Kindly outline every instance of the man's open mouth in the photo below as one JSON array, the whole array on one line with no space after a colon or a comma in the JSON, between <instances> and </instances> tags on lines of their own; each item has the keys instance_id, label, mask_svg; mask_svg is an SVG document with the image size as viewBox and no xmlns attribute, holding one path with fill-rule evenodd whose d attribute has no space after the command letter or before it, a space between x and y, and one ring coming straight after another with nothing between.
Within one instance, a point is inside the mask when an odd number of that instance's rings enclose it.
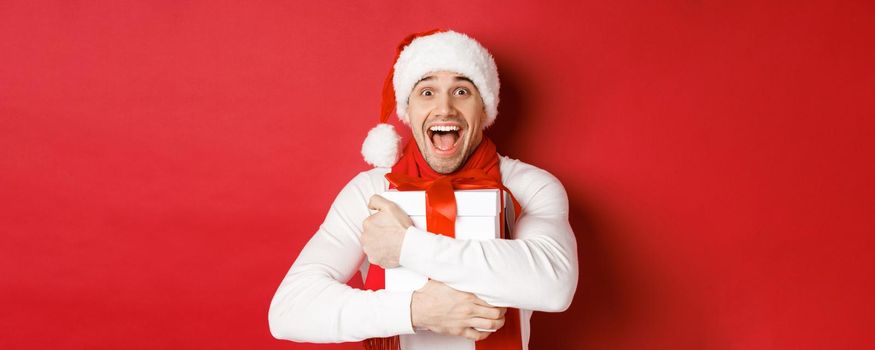
<instances>
[{"instance_id":1,"label":"man's open mouth","mask_svg":"<svg viewBox=\"0 0 875 350\"><path fill-rule=\"evenodd\" d=\"M454 152L461 137L462 127L456 124L437 124L430 126L427 130L427 135L437 153L442 154L449 154Z\"/></svg>"}]
</instances>

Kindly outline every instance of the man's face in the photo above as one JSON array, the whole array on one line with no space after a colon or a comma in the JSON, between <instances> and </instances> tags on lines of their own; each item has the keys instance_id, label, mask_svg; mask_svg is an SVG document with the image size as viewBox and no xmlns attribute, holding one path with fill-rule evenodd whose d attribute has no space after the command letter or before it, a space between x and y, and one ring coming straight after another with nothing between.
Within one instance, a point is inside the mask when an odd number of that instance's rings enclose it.
<instances>
[{"instance_id":1,"label":"man's face","mask_svg":"<svg viewBox=\"0 0 875 350\"><path fill-rule=\"evenodd\" d=\"M441 71L427 74L415 85L409 98L407 113L413 135L424 158L433 170L442 174L452 173L460 167L481 142L483 135L482 126L486 119L485 108L478 90L468 78L455 73Z\"/></svg>"}]
</instances>

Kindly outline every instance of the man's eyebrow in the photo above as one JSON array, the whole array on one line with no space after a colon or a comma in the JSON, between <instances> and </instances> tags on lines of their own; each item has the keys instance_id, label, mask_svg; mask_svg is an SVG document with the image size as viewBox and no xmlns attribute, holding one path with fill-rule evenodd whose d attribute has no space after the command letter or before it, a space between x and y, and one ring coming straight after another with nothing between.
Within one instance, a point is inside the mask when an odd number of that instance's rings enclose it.
<instances>
[{"instance_id":1,"label":"man's eyebrow","mask_svg":"<svg viewBox=\"0 0 875 350\"><path fill-rule=\"evenodd\" d=\"M466 81L474 85L473 81L472 81L468 78L464 76L456 76L454 80L457 81Z\"/></svg>"},{"instance_id":2,"label":"man's eyebrow","mask_svg":"<svg viewBox=\"0 0 875 350\"><path fill-rule=\"evenodd\" d=\"M417 85L421 82L430 80L434 80L436 78L432 75L430 75L425 77L424 77L418 81L414 84L414 88Z\"/></svg>"},{"instance_id":3,"label":"man's eyebrow","mask_svg":"<svg viewBox=\"0 0 875 350\"><path fill-rule=\"evenodd\" d=\"M418 85L420 82L434 80L435 76L431 75L427 75L429 76L424 77L418 81L414 84L414 87ZM455 76L454 79L456 81L466 81L474 85L473 81L468 78L469 77L461 76Z\"/></svg>"}]
</instances>

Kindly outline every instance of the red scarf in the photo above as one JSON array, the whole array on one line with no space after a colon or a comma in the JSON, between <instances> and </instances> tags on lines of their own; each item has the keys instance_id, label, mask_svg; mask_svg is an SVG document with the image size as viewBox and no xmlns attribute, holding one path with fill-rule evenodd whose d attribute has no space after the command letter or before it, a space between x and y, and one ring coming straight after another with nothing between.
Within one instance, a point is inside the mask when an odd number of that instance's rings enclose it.
<instances>
[{"instance_id":1,"label":"red scarf","mask_svg":"<svg viewBox=\"0 0 875 350\"><path fill-rule=\"evenodd\" d=\"M454 237L455 207L454 189L497 188L510 193L501 183L499 160L495 145L490 139L485 137L461 168L450 174L439 174L427 164L415 142L409 142L405 145L401 158L393 167L391 172L385 175L390 182L390 188L401 190L426 190L427 204L427 226L429 232ZM476 350L522 349L519 310L509 308L506 313L504 326L484 340L475 343ZM370 264L364 287L369 290L385 289L385 270L376 264ZM371 338L363 342L366 350L400 350L400 340L399 336L384 338ZM512 199L518 218L521 212L518 203ZM501 237L505 238L504 220L501 220Z\"/></svg>"}]
</instances>

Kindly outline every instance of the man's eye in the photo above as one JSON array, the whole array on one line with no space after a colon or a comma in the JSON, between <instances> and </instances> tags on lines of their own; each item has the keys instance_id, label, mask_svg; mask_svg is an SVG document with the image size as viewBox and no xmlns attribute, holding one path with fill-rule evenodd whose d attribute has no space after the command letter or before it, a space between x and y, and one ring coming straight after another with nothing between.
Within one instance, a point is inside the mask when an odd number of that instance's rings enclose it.
<instances>
[{"instance_id":1,"label":"man's eye","mask_svg":"<svg viewBox=\"0 0 875 350\"><path fill-rule=\"evenodd\" d=\"M455 90L455 95L465 95L469 94L469 93L468 89L464 88L459 88Z\"/></svg>"},{"instance_id":2,"label":"man's eye","mask_svg":"<svg viewBox=\"0 0 875 350\"><path fill-rule=\"evenodd\" d=\"M421 93L422 96L432 96L433 92L430 90L423 90Z\"/></svg>"}]
</instances>

